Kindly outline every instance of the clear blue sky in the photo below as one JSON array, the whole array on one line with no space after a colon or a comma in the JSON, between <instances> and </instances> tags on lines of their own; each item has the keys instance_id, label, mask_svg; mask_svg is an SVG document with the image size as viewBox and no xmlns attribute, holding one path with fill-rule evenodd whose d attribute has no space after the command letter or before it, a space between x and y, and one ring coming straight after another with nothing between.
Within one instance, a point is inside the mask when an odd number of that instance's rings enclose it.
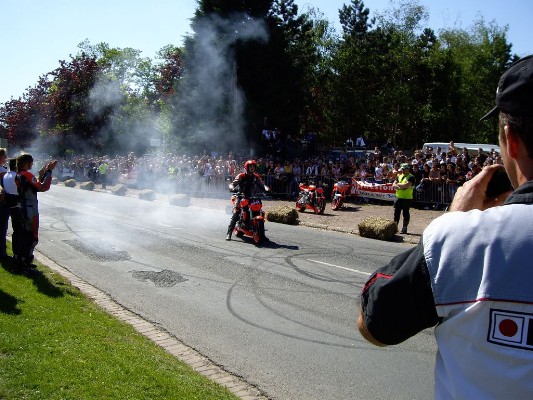
<instances>
[{"instance_id":1,"label":"clear blue sky","mask_svg":"<svg viewBox=\"0 0 533 400\"><path fill-rule=\"evenodd\" d=\"M22 96L26 88L36 85L38 77L57 68L60 60L70 60L69 56L78 53L77 45L87 38L92 44L106 42L112 47L131 47L142 51L142 56L154 58L157 51L167 44L181 45L183 36L189 31L190 20L196 7L196 0L0 0L0 103ZM513 52L522 56L533 52L533 44L530 25L533 14L533 0L419 0L419 4L426 6L430 15L427 25L437 31L441 28L457 27L467 29L472 26L472 20L481 14L487 22L494 19L500 27L509 26L508 39L513 45ZM317 8L332 22L338 26L338 10L350 0L295 0L303 12L309 7ZM372 14L390 8L389 0L367 0L363 2Z\"/></svg>"}]
</instances>

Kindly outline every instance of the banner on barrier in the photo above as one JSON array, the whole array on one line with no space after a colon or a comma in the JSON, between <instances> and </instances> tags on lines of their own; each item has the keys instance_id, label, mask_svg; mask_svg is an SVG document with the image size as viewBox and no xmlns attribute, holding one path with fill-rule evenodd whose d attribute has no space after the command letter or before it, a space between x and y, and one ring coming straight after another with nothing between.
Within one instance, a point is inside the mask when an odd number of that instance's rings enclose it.
<instances>
[{"instance_id":1,"label":"banner on barrier","mask_svg":"<svg viewBox=\"0 0 533 400\"><path fill-rule=\"evenodd\" d=\"M353 195L370 198L387 201L395 201L396 197L395 191L392 187L392 183L380 184L358 181L352 178L351 194Z\"/></svg>"}]
</instances>

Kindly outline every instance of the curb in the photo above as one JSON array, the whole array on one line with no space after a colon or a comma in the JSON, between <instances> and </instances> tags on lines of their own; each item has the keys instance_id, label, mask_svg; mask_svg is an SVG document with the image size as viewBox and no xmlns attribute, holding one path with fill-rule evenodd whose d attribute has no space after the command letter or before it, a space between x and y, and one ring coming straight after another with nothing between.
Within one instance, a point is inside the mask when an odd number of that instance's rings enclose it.
<instances>
[{"instance_id":1,"label":"curb","mask_svg":"<svg viewBox=\"0 0 533 400\"><path fill-rule=\"evenodd\" d=\"M115 317L132 326L135 330L149 339L175 357L187 364L196 372L208 378L227 389L242 400L269 400L259 389L241 378L226 371L220 366L214 363L194 349L188 346L169 333L120 305L104 292L88 283L39 252L35 251L35 256L37 260L55 272L61 275L104 310Z\"/></svg>"}]
</instances>

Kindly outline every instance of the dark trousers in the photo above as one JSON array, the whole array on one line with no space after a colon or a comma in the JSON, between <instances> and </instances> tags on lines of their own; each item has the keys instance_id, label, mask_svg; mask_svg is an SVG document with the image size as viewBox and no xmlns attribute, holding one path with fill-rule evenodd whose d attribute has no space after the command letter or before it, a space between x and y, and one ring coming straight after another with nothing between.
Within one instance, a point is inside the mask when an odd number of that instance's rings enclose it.
<instances>
[{"instance_id":1,"label":"dark trousers","mask_svg":"<svg viewBox=\"0 0 533 400\"><path fill-rule=\"evenodd\" d=\"M413 199L405 199L397 198L394 203L394 221L398 226L400 219L400 215L403 214L403 227L407 228L410 220L410 209Z\"/></svg>"},{"instance_id":2,"label":"dark trousers","mask_svg":"<svg viewBox=\"0 0 533 400\"><path fill-rule=\"evenodd\" d=\"M233 213L231 218L230 223L228 227L227 233L230 234L232 233L235 226L240 217L241 212L241 208L240 207L236 207L233 209ZM248 211L248 207L242 207L244 208L244 212L246 212Z\"/></svg>"},{"instance_id":3,"label":"dark trousers","mask_svg":"<svg viewBox=\"0 0 533 400\"><path fill-rule=\"evenodd\" d=\"M8 228L9 216L10 215L9 210L11 210L3 205L0 205L0 236L1 234L0 241L0 258L4 258L7 257L6 248L6 237Z\"/></svg>"},{"instance_id":4,"label":"dark trousers","mask_svg":"<svg viewBox=\"0 0 533 400\"><path fill-rule=\"evenodd\" d=\"M39 219L39 214L37 214L32 217L22 217L23 225L22 223L23 229L22 233L21 254L22 258L27 262L31 262L34 258L33 253L35 248L38 243Z\"/></svg>"},{"instance_id":5,"label":"dark trousers","mask_svg":"<svg viewBox=\"0 0 533 400\"><path fill-rule=\"evenodd\" d=\"M11 222L12 226L12 246L13 254L16 259L21 259L23 249L24 233L23 218L22 213L20 207L14 207L10 209Z\"/></svg>"}]
</instances>

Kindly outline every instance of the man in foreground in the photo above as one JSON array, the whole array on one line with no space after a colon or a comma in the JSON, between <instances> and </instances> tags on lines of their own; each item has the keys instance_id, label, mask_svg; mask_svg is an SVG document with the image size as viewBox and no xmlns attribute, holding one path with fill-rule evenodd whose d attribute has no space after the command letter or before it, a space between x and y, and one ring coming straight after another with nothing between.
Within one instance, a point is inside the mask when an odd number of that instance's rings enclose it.
<instances>
[{"instance_id":1,"label":"man in foreground","mask_svg":"<svg viewBox=\"0 0 533 400\"><path fill-rule=\"evenodd\" d=\"M486 167L474 178L458 189L449 212L432 222L424 232L420 243L414 248L392 259L388 265L375 272L363 288L358 326L360 333L371 343L380 346L400 343L424 329L434 326L438 350L435 369L435 395L436 399L533 398L533 268L531 264L533 257L533 56L528 56L513 64L500 80L496 97L496 107L483 118L499 116L499 142L505 167L515 191L487 196L487 189L494 173L503 167L496 165Z\"/></svg>"}]
</instances>

